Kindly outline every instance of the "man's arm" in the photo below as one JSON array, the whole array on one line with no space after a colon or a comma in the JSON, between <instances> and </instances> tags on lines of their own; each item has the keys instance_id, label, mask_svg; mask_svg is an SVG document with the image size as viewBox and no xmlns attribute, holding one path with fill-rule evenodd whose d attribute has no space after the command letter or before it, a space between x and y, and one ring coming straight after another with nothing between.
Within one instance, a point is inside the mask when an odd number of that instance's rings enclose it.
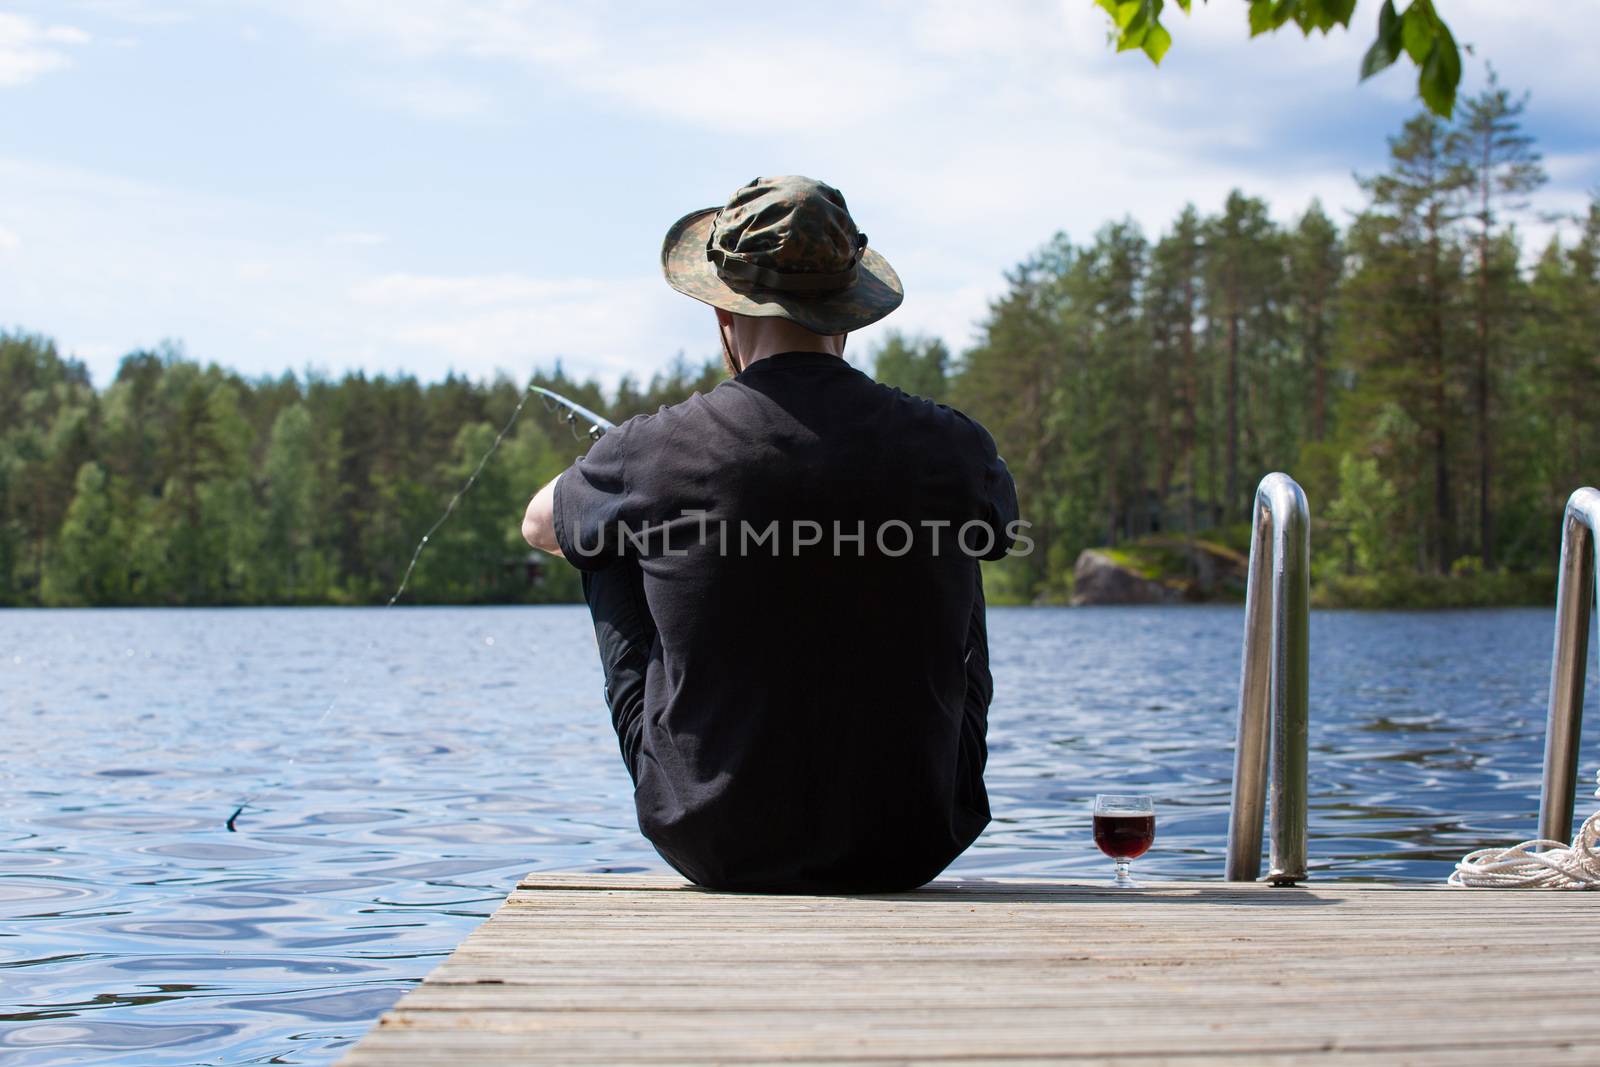
<instances>
[{"instance_id":1,"label":"man's arm","mask_svg":"<svg viewBox=\"0 0 1600 1067\"><path fill-rule=\"evenodd\" d=\"M543 487L534 495L527 508L521 526L522 537L533 547L557 556L563 555L556 537L553 510L554 491L559 475Z\"/></svg>"}]
</instances>

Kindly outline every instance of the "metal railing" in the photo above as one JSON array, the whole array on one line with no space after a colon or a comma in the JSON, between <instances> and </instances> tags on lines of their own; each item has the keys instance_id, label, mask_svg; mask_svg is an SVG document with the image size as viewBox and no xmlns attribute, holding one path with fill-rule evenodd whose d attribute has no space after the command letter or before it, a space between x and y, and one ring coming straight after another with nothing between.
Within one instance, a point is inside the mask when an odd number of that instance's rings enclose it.
<instances>
[{"instance_id":1,"label":"metal railing","mask_svg":"<svg viewBox=\"0 0 1600 1067\"><path fill-rule=\"evenodd\" d=\"M1570 843L1579 745L1583 707L1592 606L1600 589L1600 490L1586 486L1572 493L1564 512L1542 788L1538 834L1541 839Z\"/></svg>"},{"instance_id":2,"label":"metal railing","mask_svg":"<svg viewBox=\"0 0 1600 1067\"><path fill-rule=\"evenodd\" d=\"M1301 487L1285 473L1268 474L1255 492L1247 587L1237 735L1225 875L1229 881L1254 881L1259 877L1270 741L1271 799L1271 848L1268 880L1275 885L1291 885L1306 878L1309 639L1309 507Z\"/></svg>"}]
</instances>

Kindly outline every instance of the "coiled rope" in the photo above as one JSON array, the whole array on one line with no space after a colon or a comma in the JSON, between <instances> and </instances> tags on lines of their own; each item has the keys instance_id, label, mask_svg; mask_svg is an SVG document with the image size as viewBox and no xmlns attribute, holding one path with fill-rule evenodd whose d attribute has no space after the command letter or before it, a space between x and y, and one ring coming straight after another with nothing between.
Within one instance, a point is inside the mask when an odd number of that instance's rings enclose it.
<instances>
[{"instance_id":1,"label":"coiled rope","mask_svg":"<svg viewBox=\"0 0 1600 1067\"><path fill-rule=\"evenodd\" d=\"M1600 888L1600 810L1584 821L1570 846L1552 840L1529 840L1509 848L1488 848L1476 850L1463 857L1447 880L1449 885L1466 888L1528 888L1577 889ZM1600 798L1600 787L1594 795Z\"/></svg>"}]
</instances>

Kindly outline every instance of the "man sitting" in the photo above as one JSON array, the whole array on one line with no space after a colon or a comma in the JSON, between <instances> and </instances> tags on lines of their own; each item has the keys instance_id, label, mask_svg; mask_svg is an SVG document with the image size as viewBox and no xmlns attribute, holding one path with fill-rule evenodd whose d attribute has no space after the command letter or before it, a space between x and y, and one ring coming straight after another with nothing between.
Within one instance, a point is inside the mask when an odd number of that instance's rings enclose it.
<instances>
[{"instance_id":1,"label":"man sitting","mask_svg":"<svg viewBox=\"0 0 1600 1067\"><path fill-rule=\"evenodd\" d=\"M1019 528L1014 483L985 428L955 410L877 383L842 359L847 334L887 315L904 299L899 277L860 232L836 189L803 177L755 179L721 207L692 212L669 229L661 255L669 285L714 307L730 379L707 393L621 423L531 500L522 526L527 541L580 567L598 641L612 718L632 778L640 828L666 861L697 885L747 891L868 892L909 889L932 879L973 841L990 819L983 779L987 713L992 694L979 560L1005 556Z\"/></svg>"}]
</instances>

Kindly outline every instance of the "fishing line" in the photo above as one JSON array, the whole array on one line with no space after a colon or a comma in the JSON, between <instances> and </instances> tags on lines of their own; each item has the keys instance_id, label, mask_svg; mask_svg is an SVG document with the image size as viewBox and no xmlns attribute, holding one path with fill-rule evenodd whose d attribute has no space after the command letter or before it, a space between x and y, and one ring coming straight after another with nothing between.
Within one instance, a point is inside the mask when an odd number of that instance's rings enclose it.
<instances>
[{"instance_id":1,"label":"fishing line","mask_svg":"<svg viewBox=\"0 0 1600 1067\"><path fill-rule=\"evenodd\" d=\"M420 556L440 527L450 518L459 502L474 485L488 462L498 450L523 410L530 396L540 394L548 411L566 410L565 422L577 437L576 421L579 415L591 423L586 435L594 441L614 425L602 417L552 391L531 383L521 395L510 416L496 435L491 445L479 460L467 479L450 499L444 511L425 532L417 543L397 588L380 610L380 616L395 604L407 588ZM350 680L347 673L340 680L329 702L311 728L312 735L319 733L337 705ZM228 832L237 832L237 820L261 790L257 789L243 798L225 822ZM284 765L284 772L296 764L299 756L291 756Z\"/></svg>"}]
</instances>

